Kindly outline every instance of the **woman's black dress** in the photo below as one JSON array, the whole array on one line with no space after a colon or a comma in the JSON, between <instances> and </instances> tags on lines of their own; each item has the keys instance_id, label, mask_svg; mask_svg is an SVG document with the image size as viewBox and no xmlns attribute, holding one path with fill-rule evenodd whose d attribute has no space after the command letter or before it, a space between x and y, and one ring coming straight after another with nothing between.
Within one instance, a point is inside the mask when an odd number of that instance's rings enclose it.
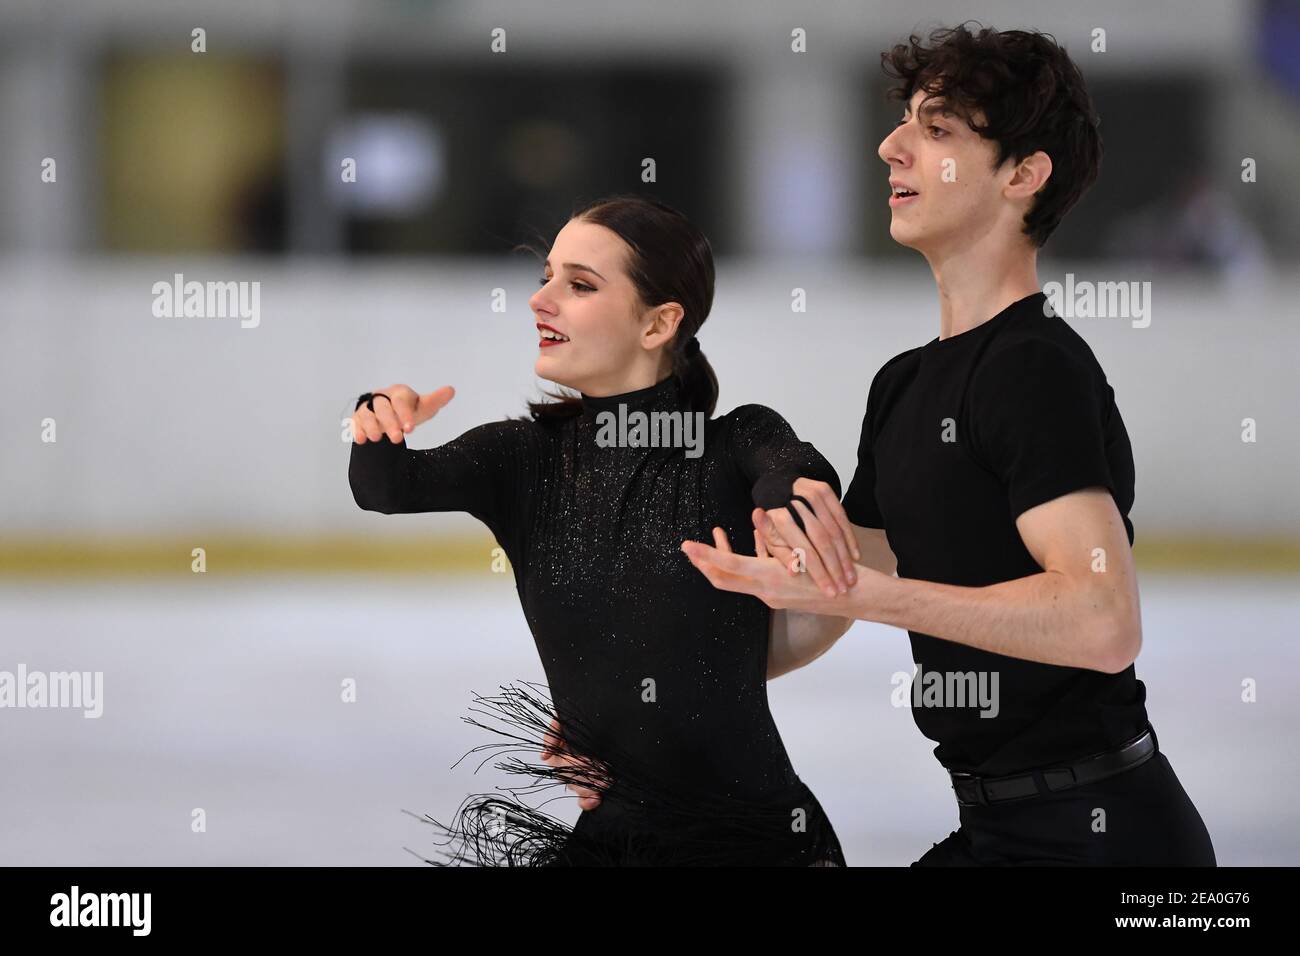
<instances>
[{"instance_id":1,"label":"woman's black dress","mask_svg":"<svg viewBox=\"0 0 1300 956\"><path fill-rule=\"evenodd\" d=\"M657 412L690 413L672 376L653 386L610 397L584 397L582 414L554 421L506 420L481 425L438 447L416 451L387 440L352 445L349 479L357 505L383 514L464 510L486 523L510 559L523 609L549 682L549 694L526 685L477 702L507 751L537 752L552 713L559 718L567 747L598 762L612 781L597 809L582 812L572 830L519 797L477 796L462 806L450 828L453 860L502 865L621 864L845 865L837 837L816 799L795 773L768 708L766 677L770 610L756 598L714 589L679 549L684 539L712 543L712 527L722 526L737 552L753 554L752 507L779 507L789 502L793 478L804 476L840 485L832 466L773 410L751 403L703 424L702 447L648 447L649 435L628 429L626 444L608 446L622 406L628 423ZM498 767L555 783L561 778L548 765L515 757Z\"/></svg>"}]
</instances>

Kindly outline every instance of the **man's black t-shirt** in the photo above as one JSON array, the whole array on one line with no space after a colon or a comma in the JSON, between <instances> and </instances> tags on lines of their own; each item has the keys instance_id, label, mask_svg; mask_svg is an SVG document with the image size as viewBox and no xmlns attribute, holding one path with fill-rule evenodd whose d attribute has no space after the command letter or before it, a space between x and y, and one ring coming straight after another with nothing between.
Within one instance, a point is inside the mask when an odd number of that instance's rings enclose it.
<instances>
[{"instance_id":1,"label":"man's black t-shirt","mask_svg":"<svg viewBox=\"0 0 1300 956\"><path fill-rule=\"evenodd\" d=\"M1128 436L1105 375L1086 342L1060 317L1047 313L1042 292L1021 299L978 327L901 353L882 366L870 386L855 474L843 503L853 524L885 529L902 577L974 588L1042 572L1019 536L1014 520L1024 511L1065 494L1093 486L1109 488L1124 522L1130 545L1135 537L1128 515L1134 496L1134 466ZM919 730L938 744L934 755L949 769L997 775L1110 750L1146 728L1145 689L1132 666L1118 674L1025 661L909 631L917 670L909 697Z\"/></svg>"}]
</instances>

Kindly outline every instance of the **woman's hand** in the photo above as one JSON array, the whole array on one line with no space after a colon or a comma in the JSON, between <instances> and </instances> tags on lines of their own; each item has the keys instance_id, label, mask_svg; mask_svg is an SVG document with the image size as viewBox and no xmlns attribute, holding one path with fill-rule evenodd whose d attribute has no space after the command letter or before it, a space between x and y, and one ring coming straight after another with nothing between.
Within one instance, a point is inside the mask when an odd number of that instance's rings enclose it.
<instances>
[{"instance_id":1,"label":"woman's hand","mask_svg":"<svg viewBox=\"0 0 1300 956\"><path fill-rule=\"evenodd\" d=\"M385 434L394 445L403 442L405 434L431 418L455 396L454 387L444 386L422 396L405 384L397 384L377 391L369 404L374 406L373 412L364 403L356 409L352 417L352 433L357 444L364 444L367 440L378 442Z\"/></svg>"},{"instance_id":2,"label":"woman's hand","mask_svg":"<svg viewBox=\"0 0 1300 956\"><path fill-rule=\"evenodd\" d=\"M557 719L552 719L549 731L545 734L542 755L543 762L557 769L568 767L578 768L565 785L578 796L579 807L583 810L592 810L601 803L601 791L585 785L585 782L603 782L607 785L609 780L596 769L596 764L569 752L561 737L561 730Z\"/></svg>"},{"instance_id":3,"label":"woman's hand","mask_svg":"<svg viewBox=\"0 0 1300 956\"><path fill-rule=\"evenodd\" d=\"M751 513L756 534L761 534L769 553L783 562L792 574L807 572L818 587L829 596L846 593L856 583L855 560L860 559L859 547L850 522L833 488L826 482L800 477L793 483L792 494L812 504L811 510L803 501L793 500L790 506L799 514L804 526L802 532L787 508L765 510L757 508Z\"/></svg>"}]
</instances>

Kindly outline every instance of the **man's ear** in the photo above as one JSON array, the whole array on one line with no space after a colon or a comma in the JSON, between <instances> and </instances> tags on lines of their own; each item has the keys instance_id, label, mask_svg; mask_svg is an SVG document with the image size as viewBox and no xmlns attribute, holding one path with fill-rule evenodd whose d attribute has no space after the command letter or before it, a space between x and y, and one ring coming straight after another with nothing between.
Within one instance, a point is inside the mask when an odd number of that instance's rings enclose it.
<instances>
[{"instance_id":1,"label":"man's ear","mask_svg":"<svg viewBox=\"0 0 1300 956\"><path fill-rule=\"evenodd\" d=\"M1043 188L1048 181L1052 171L1052 161L1046 152L1039 150L1029 155L1016 164L1010 180L1004 189L1004 194L1010 199L1030 199Z\"/></svg>"}]
</instances>

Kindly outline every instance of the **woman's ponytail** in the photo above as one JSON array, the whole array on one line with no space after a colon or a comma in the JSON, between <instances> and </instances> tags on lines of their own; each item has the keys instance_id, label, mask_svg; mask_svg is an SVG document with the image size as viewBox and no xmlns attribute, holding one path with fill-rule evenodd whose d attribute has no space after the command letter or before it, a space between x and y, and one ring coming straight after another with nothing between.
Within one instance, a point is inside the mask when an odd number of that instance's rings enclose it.
<instances>
[{"instance_id":1,"label":"woman's ponytail","mask_svg":"<svg viewBox=\"0 0 1300 956\"><path fill-rule=\"evenodd\" d=\"M674 363L673 370L679 381L682 394L692 410L704 412L706 417L712 417L716 408L719 391L718 380L712 366L701 350L698 338L691 334L684 346L673 352Z\"/></svg>"}]
</instances>

